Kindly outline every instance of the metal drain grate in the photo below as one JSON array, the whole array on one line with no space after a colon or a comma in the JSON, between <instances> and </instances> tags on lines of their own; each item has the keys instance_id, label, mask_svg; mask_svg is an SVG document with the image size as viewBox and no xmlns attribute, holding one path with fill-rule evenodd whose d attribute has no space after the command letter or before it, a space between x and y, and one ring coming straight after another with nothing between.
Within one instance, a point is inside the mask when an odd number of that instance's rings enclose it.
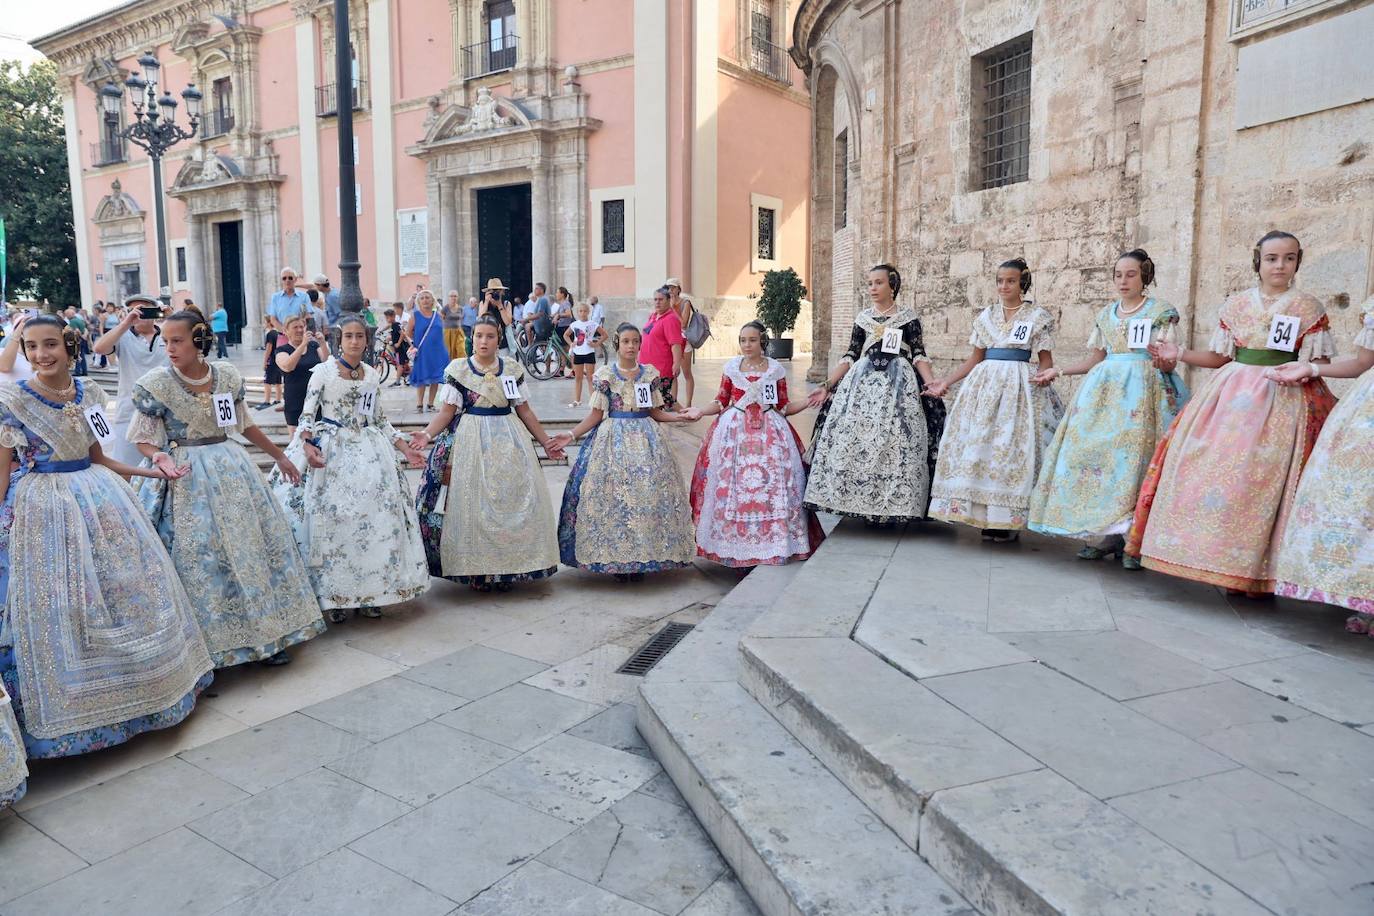
<instances>
[{"instance_id":1,"label":"metal drain grate","mask_svg":"<svg viewBox=\"0 0 1374 916\"><path fill-rule=\"evenodd\" d=\"M654 635L619 668L616 673L638 676L643 676L661 660L682 639L695 628L693 624L677 623L669 623Z\"/></svg>"}]
</instances>

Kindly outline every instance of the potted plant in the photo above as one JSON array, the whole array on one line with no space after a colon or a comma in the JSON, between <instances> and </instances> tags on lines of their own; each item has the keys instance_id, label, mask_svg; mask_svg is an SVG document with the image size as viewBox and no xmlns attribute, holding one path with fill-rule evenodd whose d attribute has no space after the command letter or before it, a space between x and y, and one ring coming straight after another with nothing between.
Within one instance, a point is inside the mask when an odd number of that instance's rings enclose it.
<instances>
[{"instance_id":1,"label":"potted plant","mask_svg":"<svg viewBox=\"0 0 1374 916\"><path fill-rule=\"evenodd\" d=\"M784 334L793 329L800 311L802 298L808 293L795 270L790 268L767 271L762 280L762 291L757 304L757 317L770 331L769 355L777 359L790 359L793 354L793 340L784 338Z\"/></svg>"}]
</instances>

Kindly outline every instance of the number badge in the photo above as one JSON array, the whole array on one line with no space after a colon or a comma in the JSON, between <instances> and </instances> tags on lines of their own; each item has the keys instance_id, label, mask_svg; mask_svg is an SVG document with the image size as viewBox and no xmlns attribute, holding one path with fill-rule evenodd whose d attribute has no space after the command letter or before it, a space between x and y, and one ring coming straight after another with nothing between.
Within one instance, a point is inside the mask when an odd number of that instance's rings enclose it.
<instances>
[{"instance_id":1,"label":"number badge","mask_svg":"<svg viewBox=\"0 0 1374 916\"><path fill-rule=\"evenodd\" d=\"M652 392L650 383L644 382L637 382L634 386L635 405L637 409L651 409L653 405Z\"/></svg>"},{"instance_id":2,"label":"number badge","mask_svg":"<svg viewBox=\"0 0 1374 916\"><path fill-rule=\"evenodd\" d=\"M761 404L765 406L776 406L778 403L778 390L776 381L763 382L760 388L760 394L759 399Z\"/></svg>"},{"instance_id":3,"label":"number badge","mask_svg":"<svg viewBox=\"0 0 1374 916\"><path fill-rule=\"evenodd\" d=\"M1152 320L1148 318L1138 318L1129 320L1127 336L1129 349L1145 349L1149 346L1152 330Z\"/></svg>"},{"instance_id":4,"label":"number badge","mask_svg":"<svg viewBox=\"0 0 1374 916\"><path fill-rule=\"evenodd\" d=\"M515 377L511 375L503 375L501 378L502 389L506 399L512 401L520 398L519 386Z\"/></svg>"},{"instance_id":5,"label":"number badge","mask_svg":"<svg viewBox=\"0 0 1374 916\"><path fill-rule=\"evenodd\" d=\"M900 328L889 328L884 330L882 337L881 352L885 354L894 355L900 353L901 343L901 332Z\"/></svg>"},{"instance_id":6,"label":"number badge","mask_svg":"<svg viewBox=\"0 0 1374 916\"><path fill-rule=\"evenodd\" d=\"M1023 320L1015 323L1012 329L1010 338L1012 343L1016 345L1024 345L1030 343L1033 326L1033 322L1029 320Z\"/></svg>"},{"instance_id":7,"label":"number badge","mask_svg":"<svg viewBox=\"0 0 1374 916\"><path fill-rule=\"evenodd\" d=\"M359 418L367 419L372 417L375 410L378 393L378 388L369 385L361 388L355 407L356 414Z\"/></svg>"},{"instance_id":8,"label":"number badge","mask_svg":"<svg viewBox=\"0 0 1374 916\"><path fill-rule=\"evenodd\" d=\"M103 407L97 404L87 408L84 412L85 419L93 435L104 445L112 436L112 426L103 411Z\"/></svg>"},{"instance_id":9,"label":"number badge","mask_svg":"<svg viewBox=\"0 0 1374 916\"><path fill-rule=\"evenodd\" d=\"M236 426L237 422L236 408L233 396L227 393L217 393L212 395L212 408L214 413L216 424L219 428L227 428Z\"/></svg>"},{"instance_id":10,"label":"number badge","mask_svg":"<svg viewBox=\"0 0 1374 916\"><path fill-rule=\"evenodd\" d=\"M1295 351L1299 330L1299 319L1295 316L1278 314L1273 317L1266 346L1269 349L1291 352Z\"/></svg>"}]
</instances>

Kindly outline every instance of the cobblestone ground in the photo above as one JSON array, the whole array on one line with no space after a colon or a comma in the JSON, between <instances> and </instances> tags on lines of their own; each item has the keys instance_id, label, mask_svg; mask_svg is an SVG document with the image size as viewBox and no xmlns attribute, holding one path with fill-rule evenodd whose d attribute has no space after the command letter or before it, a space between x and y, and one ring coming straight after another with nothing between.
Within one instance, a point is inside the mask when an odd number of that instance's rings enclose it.
<instances>
[{"instance_id":1,"label":"cobblestone ground","mask_svg":"<svg viewBox=\"0 0 1374 916\"><path fill-rule=\"evenodd\" d=\"M722 916L757 912L634 729L637 679L614 669L668 621L696 622L739 580L737 574L703 562L636 585L565 568L551 580L499 595L480 595L439 579L424 597L388 610L381 620L354 619L299 648L286 669L246 666L222 672L185 724L91 756L33 763L28 797L0 816L0 914L188 914L581 914ZM535 409L548 420L570 420L571 381L534 382ZM685 475L707 423L667 430ZM395 419L414 419L412 392L388 388L385 400ZM715 392L722 360L701 363L698 405ZM262 353L238 347L233 358L252 376ZM546 467L546 482L558 500L568 469ZM264 426L281 421L270 409L256 413ZM798 360L792 372L799 380L809 365Z\"/></svg>"}]
</instances>

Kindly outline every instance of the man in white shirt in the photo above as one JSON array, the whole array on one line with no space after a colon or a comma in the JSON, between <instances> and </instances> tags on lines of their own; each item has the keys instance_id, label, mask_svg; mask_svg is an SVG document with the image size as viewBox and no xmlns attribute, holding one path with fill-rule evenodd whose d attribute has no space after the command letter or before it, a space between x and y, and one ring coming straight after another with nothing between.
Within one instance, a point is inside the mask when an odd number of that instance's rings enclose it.
<instances>
[{"instance_id":1,"label":"man in white shirt","mask_svg":"<svg viewBox=\"0 0 1374 916\"><path fill-rule=\"evenodd\" d=\"M138 294L125 299L126 315L116 326L102 334L93 347L97 354L117 354L117 399L113 424L114 458L135 465L143 459L136 447L127 441L126 434L134 413L131 397L133 388L138 379L153 369L170 365L157 320L143 317L142 308L155 309L161 314L162 304L152 295Z\"/></svg>"}]
</instances>

